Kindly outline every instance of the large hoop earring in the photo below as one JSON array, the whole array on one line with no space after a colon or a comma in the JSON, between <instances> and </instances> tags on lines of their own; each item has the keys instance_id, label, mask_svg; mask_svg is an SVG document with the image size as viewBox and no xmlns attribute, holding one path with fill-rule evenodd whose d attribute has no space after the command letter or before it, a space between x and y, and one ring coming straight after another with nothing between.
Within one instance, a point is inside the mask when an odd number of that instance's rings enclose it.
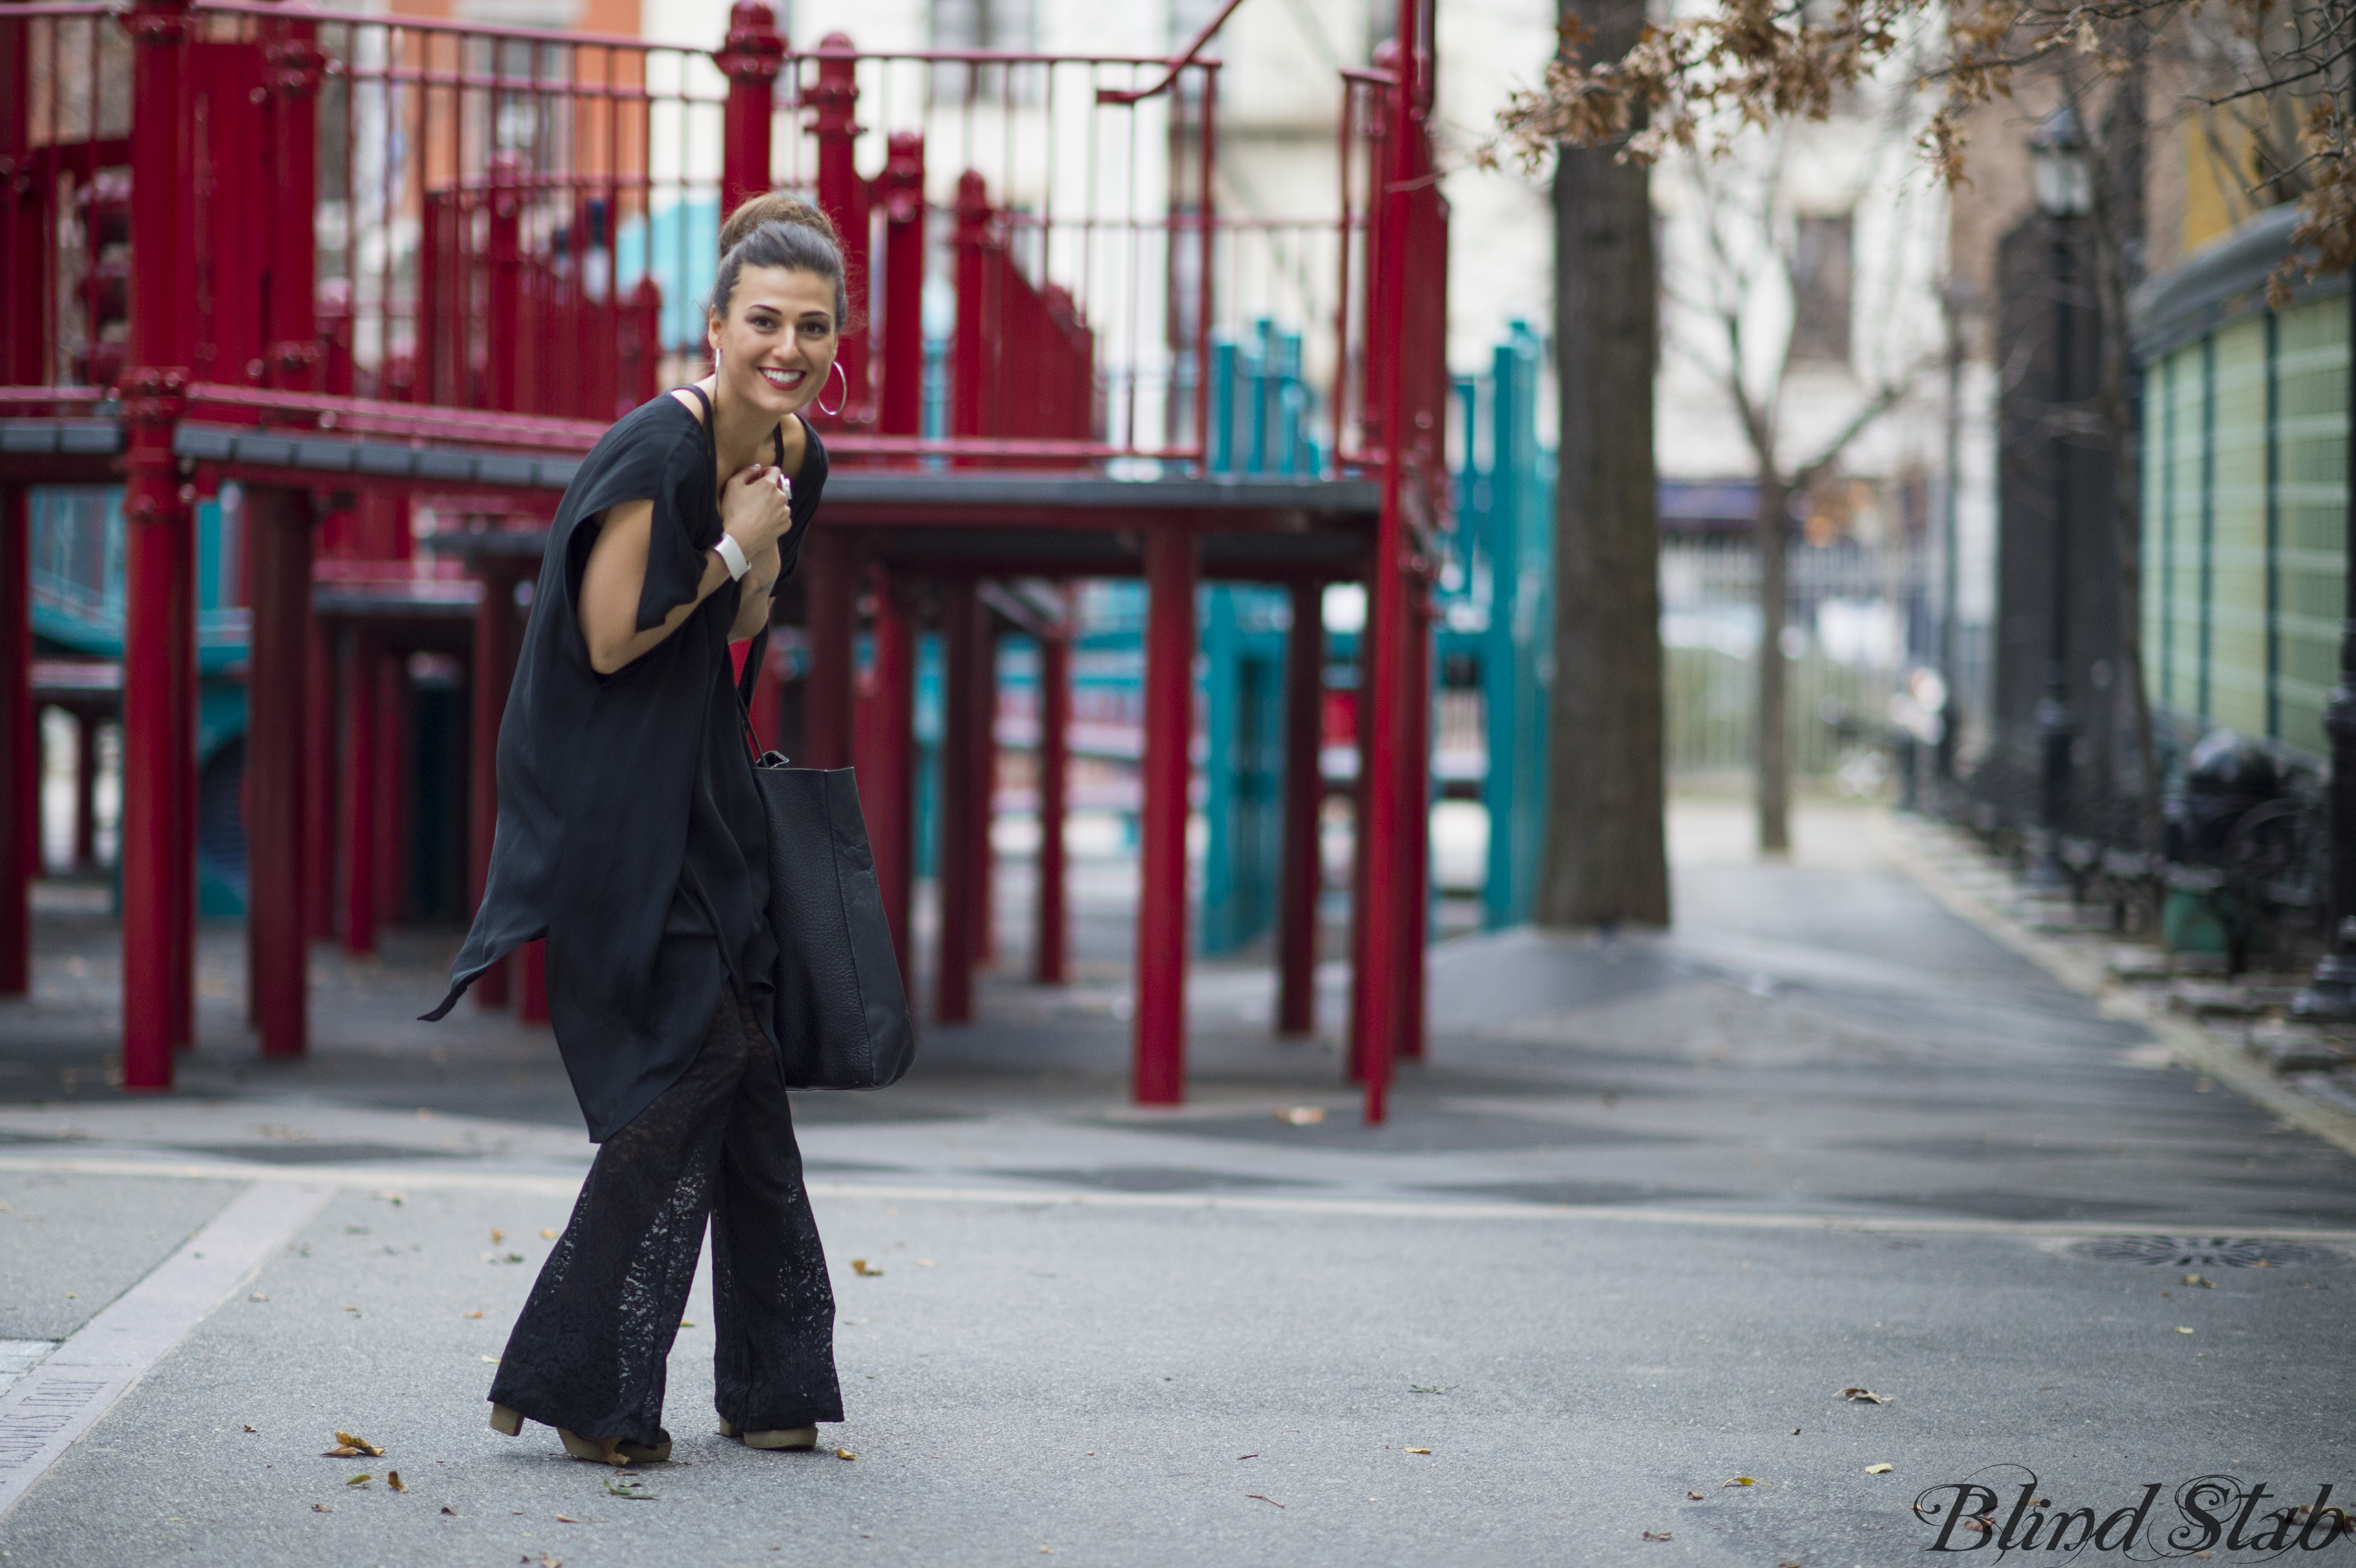
<instances>
[{"instance_id":1,"label":"large hoop earring","mask_svg":"<svg viewBox=\"0 0 2356 1568\"><path fill-rule=\"evenodd\" d=\"M823 387L815 405L821 415L831 418L840 415L848 399L848 381L847 375L838 360L830 365L830 380L834 376L842 376L843 391L835 407L830 410L823 403Z\"/></svg>"}]
</instances>

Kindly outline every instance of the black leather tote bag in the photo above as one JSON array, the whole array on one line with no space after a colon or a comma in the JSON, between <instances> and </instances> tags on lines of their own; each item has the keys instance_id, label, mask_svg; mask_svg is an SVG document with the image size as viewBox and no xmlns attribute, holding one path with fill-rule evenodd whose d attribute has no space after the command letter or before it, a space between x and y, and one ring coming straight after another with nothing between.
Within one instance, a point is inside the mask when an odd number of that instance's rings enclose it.
<instances>
[{"instance_id":1,"label":"black leather tote bag","mask_svg":"<svg viewBox=\"0 0 2356 1568\"><path fill-rule=\"evenodd\" d=\"M739 714L763 805L767 833L768 915L779 955L774 981L774 1023L787 1086L795 1089L865 1090L885 1087L901 1079L914 1060L914 1028L906 994L873 868L853 770L794 769L780 753L762 751L750 720L750 696L769 641L766 628L752 643L736 688ZM703 409L703 445L715 467L711 404L700 388L689 387ZM778 462L784 457L781 433L772 432Z\"/></svg>"},{"instance_id":2,"label":"black leather tote bag","mask_svg":"<svg viewBox=\"0 0 2356 1568\"><path fill-rule=\"evenodd\" d=\"M915 1044L910 1009L875 872L852 769L795 769L776 752L766 752L754 764L767 826L768 912L779 956L775 981L775 1020L787 1086L795 1089L865 1090L885 1087L901 1078L913 1061ZM750 724L748 695L768 640L766 631L753 643L737 691L748 743L757 746Z\"/></svg>"}]
</instances>

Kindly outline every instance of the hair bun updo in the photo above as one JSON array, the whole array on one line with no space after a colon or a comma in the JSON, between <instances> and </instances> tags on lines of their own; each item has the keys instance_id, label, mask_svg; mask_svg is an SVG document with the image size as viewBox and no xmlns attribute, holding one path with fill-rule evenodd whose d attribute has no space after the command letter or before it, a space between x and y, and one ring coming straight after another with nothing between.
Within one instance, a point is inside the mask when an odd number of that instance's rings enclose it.
<instances>
[{"instance_id":1,"label":"hair bun updo","mask_svg":"<svg viewBox=\"0 0 2356 1568\"><path fill-rule=\"evenodd\" d=\"M719 233L719 262L710 306L714 315L725 316L742 267L773 267L811 272L833 284L837 331L849 329L845 271L838 231L830 218L815 204L785 192L773 190L748 198L729 214Z\"/></svg>"},{"instance_id":2,"label":"hair bun updo","mask_svg":"<svg viewBox=\"0 0 2356 1568\"><path fill-rule=\"evenodd\" d=\"M772 222L804 228L814 230L839 251L841 243L838 230L823 210L808 201L782 191L772 191L756 195L744 201L729 216L720 230L718 251L723 258L756 229Z\"/></svg>"}]
</instances>

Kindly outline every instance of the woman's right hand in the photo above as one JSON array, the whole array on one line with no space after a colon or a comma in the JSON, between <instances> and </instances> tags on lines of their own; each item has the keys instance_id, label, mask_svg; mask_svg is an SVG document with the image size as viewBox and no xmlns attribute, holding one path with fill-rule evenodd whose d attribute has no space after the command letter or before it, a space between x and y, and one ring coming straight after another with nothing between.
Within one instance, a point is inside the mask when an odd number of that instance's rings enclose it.
<instances>
[{"instance_id":1,"label":"woman's right hand","mask_svg":"<svg viewBox=\"0 0 2356 1568\"><path fill-rule=\"evenodd\" d=\"M725 533L734 540L749 560L776 545L793 527L789 485L779 469L765 464L754 464L732 476L725 484L720 507Z\"/></svg>"}]
</instances>

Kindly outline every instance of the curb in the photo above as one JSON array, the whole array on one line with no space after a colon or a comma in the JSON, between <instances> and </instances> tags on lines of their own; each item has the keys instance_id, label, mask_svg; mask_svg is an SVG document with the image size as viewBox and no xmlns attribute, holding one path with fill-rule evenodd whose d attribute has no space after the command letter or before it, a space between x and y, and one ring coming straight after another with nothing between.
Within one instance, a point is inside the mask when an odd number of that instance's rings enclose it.
<instances>
[{"instance_id":1,"label":"curb","mask_svg":"<svg viewBox=\"0 0 2356 1568\"><path fill-rule=\"evenodd\" d=\"M2012 915L1954 878L1931 851L1935 847L1980 857L1977 845L1940 826L1883 815L1874 818L1873 836L1896 865L1942 905L2014 952L2038 965L2072 990L2097 1001L2104 1016L2140 1023L2182 1065L2222 1083L2285 1122L2356 1156L2356 1116L2309 1097L2252 1061L2241 1052L2135 990L2114 982L2102 958L2075 944L2030 931Z\"/></svg>"}]
</instances>

